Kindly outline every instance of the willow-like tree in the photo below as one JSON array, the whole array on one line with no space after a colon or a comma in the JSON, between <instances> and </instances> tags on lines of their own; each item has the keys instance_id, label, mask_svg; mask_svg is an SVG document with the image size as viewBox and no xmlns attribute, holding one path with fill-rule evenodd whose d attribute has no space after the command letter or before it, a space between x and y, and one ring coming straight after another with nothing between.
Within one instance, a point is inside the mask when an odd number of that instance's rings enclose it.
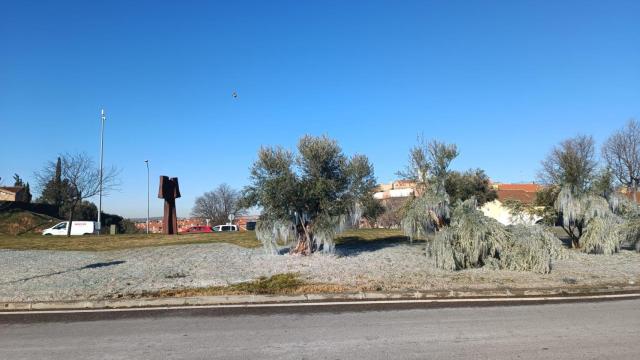
<instances>
[{"instance_id":1,"label":"willow-like tree","mask_svg":"<svg viewBox=\"0 0 640 360\"><path fill-rule=\"evenodd\" d=\"M561 218L564 229L571 239L573 248L578 248L587 253L610 254L618 252L623 240L634 241L640 233L636 219L639 213L637 205L620 196L615 190L613 184L614 175L611 168L599 169L595 157L595 147L593 138L589 136L578 136L563 141L555 147L543 162L543 169L539 177L548 184L560 189L554 203L555 209Z\"/></svg>"},{"instance_id":2,"label":"willow-like tree","mask_svg":"<svg viewBox=\"0 0 640 360\"><path fill-rule=\"evenodd\" d=\"M251 169L251 185L245 188L242 203L243 207L257 206L262 208L262 214L256 228L256 234L268 253L277 253L278 245L292 244L290 254L308 255L317 251L334 252L334 239L349 223L356 224L360 216L368 212L368 206L372 206L371 199L376 184L373 166L365 155L346 156L336 141L324 136L317 137L306 135L299 140L296 153L277 147L262 147L258 153L258 157Z\"/></svg>"},{"instance_id":3,"label":"willow-like tree","mask_svg":"<svg viewBox=\"0 0 640 360\"><path fill-rule=\"evenodd\" d=\"M488 266L499 269L522 270L546 273L551 270L552 260L563 255L562 247L560 241L542 227L522 227L508 228L491 218L487 217L479 210L476 198L472 196L464 201L459 197L455 204L451 204L450 196L447 192L446 180L450 175L449 165L458 154L456 146L433 141L427 142L420 140L419 144L411 150L409 165L405 171L400 174L417 182L416 194L407 208L401 224L405 234L411 238L427 239L427 255L431 257L437 267L448 270L458 270L477 267Z\"/></svg>"},{"instance_id":4,"label":"willow-like tree","mask_svg":"<svg viewBox=\"0 0 640 360\"><path fill-rule=\"evenodd\" d=\"M598 165L595 156L595 143L593 137L581 135L564 140L559 144L555 146L542 162L542 169L537 177L548 186L555 186L561 190L558 194L555 202L555 207L562 219L563 228L572 241L573 247L579 247L579 242L585 230L586 224L583 212L585 203L582 199L586 198L591 192L593 183L596 178Z\"/></svg>"},{"instance_id":5,"label":"willow-like tree","mask_svg":"<svg viewBox=\"0 0 640 360\"><path fill-rule=\"evenodd\" d=\"M411 241L415 238L423 238L445 226L448 222L450 217L450 198L446 190L446 180L449 174L450 163L458 156L457 146L453 144L447 144L433 140L429 142L419 137L418 144L410 150L409 163L405 170L397 173L401 177L417 182L414 196L407 205L405 213L400 226Z\"/></svg>"}]
</instances>

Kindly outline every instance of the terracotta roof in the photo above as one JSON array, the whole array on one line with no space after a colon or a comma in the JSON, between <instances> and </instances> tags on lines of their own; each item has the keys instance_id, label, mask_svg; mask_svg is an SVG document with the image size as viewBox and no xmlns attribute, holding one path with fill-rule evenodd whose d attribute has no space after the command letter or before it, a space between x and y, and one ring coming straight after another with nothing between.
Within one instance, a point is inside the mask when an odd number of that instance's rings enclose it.
<instances>
[{"instance_id":1,"label":"terracotta roof","mask_svg":"<svg viewBox=\"0 0 640 360\"><path fill-rule=\"evenodd\" d=\"M543 186L539 184L531 183L525 183L521 184L496 184L499 191L500 190L516 190L535 193L543 188Z\"/></svg>"},{"instance_id":2,"label":"terracotta roof","mask_svg":"<svg viewBox=\"0 0 640 360\"><path fill-rule=\"evenodd\" d=\"M16 193L24 189L24 187L0 187L0 190L8 191L9 192Z\"/></svg>"},{"instance_id":3,"label":"terracotta roof","mask_svg":"<svg viewBox=\"0 0 640 360\"><path fill-rule=\"evenodd\" d=\"M497 192L499 201L503 202L507 200L517 200L522 202L526 204L532 204L535 200L536 196L536 192L532 192L521 190L508 190L498 189Z\"/></svg>"}]
</instances>

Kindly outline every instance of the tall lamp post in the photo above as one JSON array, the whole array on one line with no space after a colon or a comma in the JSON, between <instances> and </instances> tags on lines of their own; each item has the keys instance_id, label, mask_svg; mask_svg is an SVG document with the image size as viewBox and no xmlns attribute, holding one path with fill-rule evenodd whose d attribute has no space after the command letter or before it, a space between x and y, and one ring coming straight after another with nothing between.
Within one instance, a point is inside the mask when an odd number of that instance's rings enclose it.
<instances>
[{"instance_id":1,"label":"tall lamp post","mask_svg":"<svg viewBox=\"0 0 640 360\"><path fill-rule=\"evenodd\" d=\"M103 146L104 128L106 117L104 108L101 111L101 126L100 149L100 158L99 181L99 196L98 219L98 223L99 235L102 231L101 224L101 216L103 184Z\"/></svg>"},{"instance_id":2,"label":"tall lamp post","mask_svg":"<svg viewBox=\"0 0 640 360\"><path fill-rule=\"evenodd\" d=\"M146 233L149 234L149 218L150 190L149 164L149 160L145 160L147 171L147 214L146 229Z\"/></svg>"}]
</instances>

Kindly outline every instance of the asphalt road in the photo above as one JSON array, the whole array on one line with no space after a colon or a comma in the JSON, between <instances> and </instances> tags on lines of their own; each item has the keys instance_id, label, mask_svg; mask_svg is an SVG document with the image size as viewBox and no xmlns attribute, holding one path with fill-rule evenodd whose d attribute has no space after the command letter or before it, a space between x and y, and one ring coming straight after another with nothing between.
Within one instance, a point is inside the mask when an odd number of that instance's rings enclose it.
<instances>
[{"instance_id":1,"label":"asphalt road","mask_svg":"<svg viewBox=\"0 0 640 360\"><path fill-rule=\"evenodd\" d=\"M208 309L138 312L42 315L0 315L0 359L280 359L582 359L640 359L640 299L616 301L507 306L404 308L386 306L258 309Z\"/></svg>"}]
</instances>

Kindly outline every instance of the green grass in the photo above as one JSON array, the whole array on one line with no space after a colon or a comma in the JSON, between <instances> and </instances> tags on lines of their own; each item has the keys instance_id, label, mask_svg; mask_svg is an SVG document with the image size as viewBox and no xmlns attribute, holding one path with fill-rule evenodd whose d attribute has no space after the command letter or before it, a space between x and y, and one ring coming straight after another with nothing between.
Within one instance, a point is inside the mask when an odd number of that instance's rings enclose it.
<instances>
[{"instance_id":1,"label":"green grass","mask_svg":"<svg viewBox=\"0 0 640 360\"><path fill-rule=\"evenodd\" d=\"M107 235L73 236L69 238L62 236L45 236L36 234L14 235L0 235L0 249L31 250L91 251L103 251L127 249L158 246L192 244L215 243L228 243L248 248L253 248L261 246L253 231L237 232L169 235L155 234ZM343 233L336 241L337 246L349 246L363 243L376 244L387 244L391 242L403 242L407 240L399 230L375 229L362 229L358 230L350 230Z\"/></svg>"},{"instance_id":2,"label":"green grass","mask_svg":"<svg viewBox=\"0 0 640 360\"><path fill-rule=\"evenodd\" d=\"M168 235L158 234L104 235L98 236L94 235L65 237L61 236L46 236L34 234L17 236L9 235L0 235L0 249L31 250L91 251L105 251L158 246L191 244L212 243L228 243L249 248L260 246L259 242L256 238L254 232L229 232L227 233L215 233Z\"/></svg>"},{"instance_id":3,"label":"green grass","mask_svg":"<svg viewBox=\"0 0 640 360\"><path fill-rule=\"evenodd\" d=\"M357 229L355 230L348 230L340 234L340 235L336 240L336 245L340 246L359 245L363 243L373 244L378 243L384 243L407 242L408 238L404 236L401 230L395 229Z\"/></svg>"}]
</instances>

